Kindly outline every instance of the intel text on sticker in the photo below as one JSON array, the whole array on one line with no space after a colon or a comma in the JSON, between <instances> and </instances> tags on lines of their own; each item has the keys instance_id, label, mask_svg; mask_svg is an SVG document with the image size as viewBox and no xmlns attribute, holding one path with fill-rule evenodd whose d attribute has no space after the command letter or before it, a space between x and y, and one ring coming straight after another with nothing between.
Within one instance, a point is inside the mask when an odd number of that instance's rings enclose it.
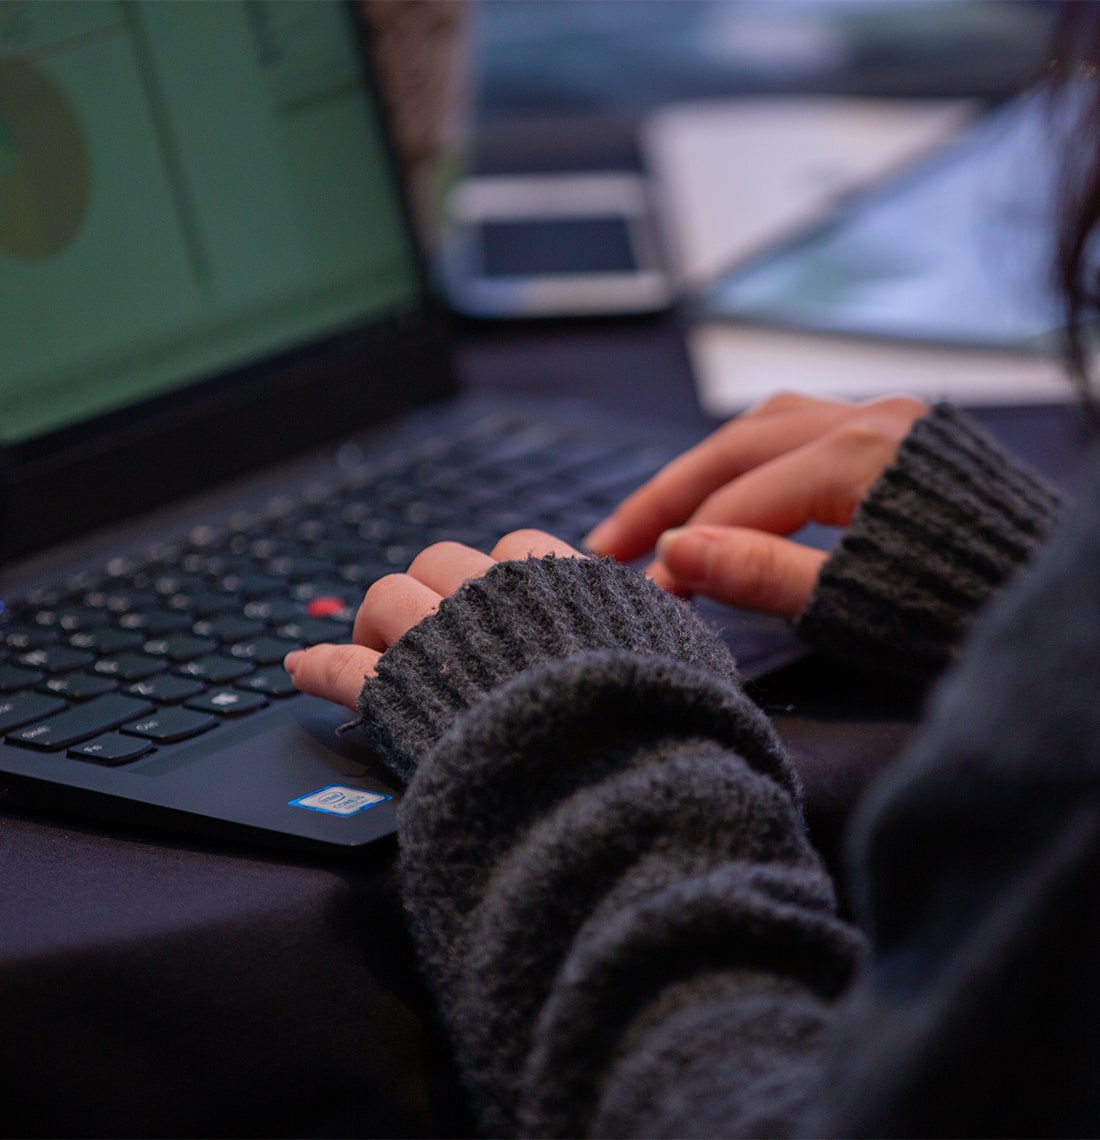
<instances>
[{"instance_id":1,"label":"intel text on sticker","mask_svg":"<svg viewBox=\"0 0 1100 1140\"><path fill-rule=\"evenodd\" d=\"M288 802L292 806L300 807L311 810L339 816L351 816L391 799L389 795L338 785L331 785Z\"/></svg>"}]
</instances>

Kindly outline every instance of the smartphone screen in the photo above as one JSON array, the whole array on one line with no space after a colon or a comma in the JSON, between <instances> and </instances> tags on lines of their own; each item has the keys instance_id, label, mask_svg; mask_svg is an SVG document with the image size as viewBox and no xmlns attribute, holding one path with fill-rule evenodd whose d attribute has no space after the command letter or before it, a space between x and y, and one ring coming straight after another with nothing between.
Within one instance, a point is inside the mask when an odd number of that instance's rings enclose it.
<instances>
[{"instance_id":1,"label":"smartphone screen","mask_svg":"<svg viewBox=\"0 0 1100 1140\"><path fill-rule=\"evenodd\" d=\"M496 220L482 222L479 228L483 274L495 278L631 272L638 267L626 219L621 214L590 217L566 217Z\"/></svg>"},{"instance_id":2,"label":"smartphone screen","mask_svg":"<svg viewBox=\"0 0 1100 1140\"><path fill-rule=\"evenodd\" d=\"M672 285L666 272L644 178L632 171L474 177L459 184L449 201L449 222L441 253L443 280L454 308L469 315L496 317L557 316L652 312L672 304Z\"/></svg>"}]
</instances>

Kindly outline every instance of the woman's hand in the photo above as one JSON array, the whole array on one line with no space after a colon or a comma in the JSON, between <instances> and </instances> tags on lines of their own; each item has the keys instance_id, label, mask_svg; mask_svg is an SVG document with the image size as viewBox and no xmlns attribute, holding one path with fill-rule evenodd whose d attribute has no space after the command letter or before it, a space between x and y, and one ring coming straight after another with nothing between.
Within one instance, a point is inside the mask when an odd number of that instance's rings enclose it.
<instances>
[{"instance_id":1,"label":"woman's hand","mask_svg":"<svg viewBox=\"0 0 1100 1140\"><path fill-rule=\"evenodd\" d=\"M323 644L289 653L284 663L298 690L356 709L356 702L366 677L374 672L383 652L414 625L436 610L443 598L455 592L466 581L481 576L497 562L554 554L561 556L584 557L576 549L546 533L533 530L519 530L501 538L489 556L459 543L444 542L428 547L416 557L405 573L389 575L375 582L367 592L355 618L352 644L336 645Z\"/></svg>"},{"instance_id":2,"label":"woman's hand","mask_svg":"<svg viewBox=\"0 0 1100 1140\"><path fill-rule=\"evenodd\" d=\"M592 551L627 562L656 549L656 560L648 572L662 587L681 594L700 593L735 606L795 617L808 601L826 554L783 538L810 522L846 526L871 485L892 460L915 421L928 413L928 405L912 397L894 396L856 404L781 393L721 427L701 443L680 456L629 497L587 537Z\"/></svg>"}]
</instances>

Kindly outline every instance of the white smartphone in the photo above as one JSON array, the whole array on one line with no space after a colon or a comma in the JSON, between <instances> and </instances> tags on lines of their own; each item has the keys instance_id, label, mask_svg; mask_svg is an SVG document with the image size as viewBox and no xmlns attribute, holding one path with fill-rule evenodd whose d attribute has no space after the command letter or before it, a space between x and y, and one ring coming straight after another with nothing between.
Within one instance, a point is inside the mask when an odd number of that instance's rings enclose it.
<instances>
[{"instance_id":1,"label":"white smartphone","mask_svg":"<svg viewBox=\"0 0 1100 1140\"><path fill-rule=\"evenodd\" d=\"M440 258L444 286L455 310L480 317L572 316L655 312L668 307L673 298L644 178L632 171L473 177L458 183L449 200L447 225Z\"/></svg>"}]
</instances>

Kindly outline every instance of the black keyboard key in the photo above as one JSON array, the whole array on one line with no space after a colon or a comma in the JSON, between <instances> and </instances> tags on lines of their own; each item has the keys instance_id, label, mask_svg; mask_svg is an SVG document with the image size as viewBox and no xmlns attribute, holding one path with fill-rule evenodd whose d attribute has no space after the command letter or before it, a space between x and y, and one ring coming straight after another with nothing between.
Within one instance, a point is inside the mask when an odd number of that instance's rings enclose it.
<instances>
[{"instance_id":1,"label":"black keyboard key","mask_svg":"<svg viewBox=\"0 0 1100 1140\"><path fill-rule=\"evenodd\" d=\"M308 547L323 540L338 529L335 523L327 517L315 517L304 519L291 525L287 533L304 546Z\"/></svg>"},{"instance_id":2,"label":"black keyboard key","mask_svg":"<svg viewBox=\"0 0 1100 1140\"><path fill-rule=\"evenodd\" d=\"M143 715L151 709L149 702L115 693L105 695L73 707L39 723L21 728L8 737L9 741L43 751L57 751L118 727L128 721Z\"/></svg>"},{"instance_id":3,"label":"black keyboard key","mask_svg":"<svg viewBox=\"0 0 1100 1140\"><path fill-rule=\"evenodd\" d=\"M287 638L273 637L261 637L237 643L229 647L228 652L232 657L259 665L268 665L281 662L288 652L296 648L301 648L301 642Z\"/></svg>"},{"instance_id":4,"label":"black keyboard key","mask_svg":"<svg viewBox=\"0 0 1100 1140\"><path fill-rule=\"evenodd\" d=\"M19 656L18 663L49 674L55 674L67 672L89 665L95 660L94 654L86 651L72 648L68 646L57 644L37 648Z\"/></svg>"},{"instance_id":5,"label":"black keyboard key","mask_svg":"<svg viewBox=\"0 0 1100 1140\"><path fill-rule=\"evenodd\" d=\"M159 637L172 633L190 629L193 619L185 612L155 608L145 611L135 611L122 615L117 622L124 629L146 634L152 637Z\"/></svg>"},{"instance_id":6,"label":"black keyboard key","mask_svg":"<svg viewBox=\"0 0 1100 1140\"><path fill-rule=\"evenodd\" d=\"M194 633L200 637L211 638L224 643L237 642L261 633L266 629L265 622L232 614L225 614L213 618L201 620L194 625Z\"/></svg>"},{"instance_id":7,"label":"black keyboard key","mask_svg":"<svg viewBox=\"0 0 1100 1140\"><path fill-rule=\"evenodd\" d=\"M40 627L56 629L68 633L108 624L109 615L101 609L90 607L40 608L31 615L32 623Z\"/></svg>"},{"instance_id":8,"label":"black keyboard key","mask_svg":"<svg viewBox=\"0 0 1100 1140\"><path fill-rule=\"evenodd\" d=\"M253 601L246 604L243 611L246 617L251 619L272 624L277 624L296 619L303 614L303 603L287 598L271 598L260 601Z\"/></svg>"},{"instance_id":9,"label":"black keyboard key","mask_svg":"<svg viewBox=\"0 0 1100 1140\"><path fill-rule=\"evenodd\" d=\"M209 617L227 610L239 608L240 600L236 595L222 591L200 590L175 594L167 600L169 608L189 613L196 618Z\"/></svg>"},{"instance_id":10,"label":"black keyboard key","mask_svg":"<svg viewBox=\"0 0 1100 1140\"><path fill-rule=\"evenodd\" d=\"M352 627L350 623L318 618L305 618L280 626L277 632L283 637L293 640L298 643L308 645L346 641L350 639Z\"/></svg>"},{"instance_id":11,"label":"black keyboard key","mask_svg":"<svg viewBox=\"0 0 1100 1140\"><path fill-rule=\"evenodd\" d=\"M217 724L216 718L208 714L175 706L170 706L123 726L122 730L124 734L140 736L157 743L172 743L192 738L208 730Z\"/></svg>"},{"instance_id":12,"label":"black keyboard key","mask_svg":"<svg viewBox=\"0 0 1100 1140\"><path fill-rule=\"evenodd\" d=\"M277 539L258 537L252 543L250 547L250 553L253 559L262 563L286 553L293 552L296 548L296 544ZM285 586L285 581L279 579L280 587Z\"/></svg>"},{"instance_id":13,"label":"black keyboard key","mask_svg":"<svg viewBox=\"0 0 1100 1140\"><path fill-rule=\"evenodd\" d=\"M113 615L117 615L151 608L159 603L159 598L153 591L145 590L128 589L109 592L100 597L96 597L96 602L101 601L106 609Z\"/></svg>"},{"instance_id":14,"label":"black keyboard key","mask_svg":"<svg viewBox=\"0 0 1100 1140\"><path fill-rule=\"evenodd\" d=\"M0 693L15 692L32 687L42 680L46 675L41 671L19 667L9 663L5 663L0 666Z\"/></svg>"},{"instance_id":15,"label":"black keyboard key","mask_svg":"<svg viewBox=\"0 0 1100 1140\"><path fill-rule=\"evenodd\" d=\"M154 590L161 600L167 599L191 591L205 589L207 584L204 575L184 572L180 567L166 569L163 573L155 576L153 582Z\"/></svg>"},{"instance_id":16,"label":"black keyboard key","mask_svg":"<svg viewBox=\"0 0 1100 1140\"><path fill-rule=\"evenodd\" d=\"M116 732L112 732L92 739L70 749L68 753L71 758L93 761L112 766L128 763L147 755L153 748L152 742L146 738L129 736Z\"/></svg>"},{"instance_id":17,"label":"black keyboard key","mask_svg":"<svg viewBox=\"0 0 1100 1140\"><path fill-rule=\"evenodd\" d=\"M28 650L58 641L60 636L57 630L38 626L19 624L4 628L2 636L3 643L11 650L20 651Z\"/></svg>"},{"instance_id":18,"label":"black keyboard key","mask_svg":"<svg viewBox=\"0 0 1100 1140\"><path fill-rule=\"evenodd\" d=\"M357 533L364 542L358 544L360 556L366 547L393 541L399 530L397 523L389 519L376 516L372 514L357 525Z\"/></svg>"},{"instance_id":19,"label":"black keyboard key","mask_svg":"<svg viewBox=\"0 0 1100 1140\"><path fill-rule=\"evenodd\" d=\"M219 554L196 557L190 555L186 561L187 567L214 580L227 578L243 571L252 569L247 559L239 556ZM233 588L219 586L219 588Z\"/></svg>"},{"instance_id":20,"label":"black keyboard key","mask_svg":"<svg viewBox=\"0 0 1100 1140\"><path fill-rule=\"evenodd\" d=\"M297 691L288 673L280 666L270 666L258 670L235 683L235 688L256 692L275 699L282 699L295 695Z\"/></svg>"},{"instance_id":21,"label":"black keyboard key","mask_svg":"<svg viewBox=\"0 0 1100 1140\"><path fill-rule=\"evenodd\" d=\"M381 553L381 563L389 567L389 572L404 572L423 547L423 543L419 539L406 543L392 543L384 547Z\"/></svg>"},{"instance_id":22,"label":"black keyboard key","mask_svg":"<svg viewBox=\"0 0 1100 1140\"><path fill-rule=\"evenodd\" d=\"M185 708L226 717L233 717L245 715L266 706L267 702L260 693L221 689L216 689L205 693L186 702Z\"/></svg>"},{"instance_id":23,"label":"black keyboard key","mask_svg":"<svg viewBox=\"0 0 1100 1140\"><path fill-rule=\"evenodd\" d=\"M155 657L163 657L173 662L184 662L213 652L217 647L216 641L208 637L198 637L190 634L176 633L163 638L149 640L143 645L144 652Z\"/></svg>"},{"instance_id":24,"label":"black keyboard key","mask_svg":"<svg viewBox=\"0 0 1100 1140\"><path fill-rule=\"evenodd\" d=\"M123 683L139 680L167 670L168 664L166 660L140 653L131 652L112 657L102 658L94 663L92 670L99 675L112 677Z\"/></svg>"},{"instance_id":25,"label":"black keyboard key","mask_svg":"<svg viewBox=\"0 0 1100 1140\"><path fill-rule=\"evenodd\" d=\"M33 612L39 609L56 607L62 605L67 592L58 586L34 588L21 602L9 608L11 612L20 614L22 618L28 619Z\"/></svg>"},{"instance_id":26,"label":"black keyboard key","mask_svg":"<svg viewBox=\"0 0 1100 1140\"><path fill-rule=\"evenodd\" d=\"M136 648L142 644L142 634L131 630L106 627L99 629L75 633L67 639L70 647L102 654L112 654Z\"/></svg>"},{"instance_id":27,"label":"black keyboard key","mask_svg":"<svg viewBox=\"0 0 1100 1140\"><path fill-rule=\"evenodd\" d=\"M327 576L332 571L332 566L328 559L308 556L309 555L288 556L284 555L270 560L265 569L272 575L282 579L284 588L287 580L298 582L310 581Z\"/></svg>"},{"instance_id":28,"label":"black keyboard key","mask_svg":"<svg viewBox=\"0 0 1100 1140\"><path fill-rule=\"evenodd\" d=\"M115 679L86 672L77 672L50 678L39 686L39 691L48 692L67 699L80 701L89 699L117 689L118 683Z\"/></svg>"},{"instance_id":29,"label":"black keyboard key","mask_svg":"<svg viewBox=\"0 0 1100 1140\"><path fill-rule=\"evenodd\" d=\"M239 572L225 575L217 582L220 588L242 599L260 598L283 592L286 587L286 581L273 575L256 572Z\"/></svg>"},{"instance_id":30,"label":"black keyboard key","mask_svg":"<svg viewBox=\"0 0 1100 1140\"><path fill-rule=\"evenodd\" d=\"M163 673L128 685L124 691L131 695L144 698L159 704L172 704L179 703L204 691L203 681Z\"/></svg>"},{"instance_id":31,"label":"black keyboard key","mask_svg":"<svg viewBox=\"0 0 1100 1140\"><path fill-rule=\"evenodd\" d=\"M63 700L38 693L28 692L0 698L0 732L6 732L32 722L40 720L63 710L67 705Z\"/></svg>"},{"instance_id":32,"label":"black keyboard key","mask_svg":"<svg viewBox=\"0 0 1100 1140\"><path fill-rule=\"evenodd\" d=\"M355 564L364 555L365 547L364 542L356 539L330 539L316 545L314 549L316 555L325 559L328 564L330 573L332 568L349 564Z\"/></svg>"},{"instance_id":33,"label":"black keyboard key","mask_svg":"<svg viewBox=\"0 0 1100 1140\"><path fill-rule=\"evenodd\" d=\"M216 654L188 662L177 667L174 671L177 675L204 680L213 685L218 685L230 682L251 672L255 666L251 661L235 660Z\"/></svg>"}]
</instances>

